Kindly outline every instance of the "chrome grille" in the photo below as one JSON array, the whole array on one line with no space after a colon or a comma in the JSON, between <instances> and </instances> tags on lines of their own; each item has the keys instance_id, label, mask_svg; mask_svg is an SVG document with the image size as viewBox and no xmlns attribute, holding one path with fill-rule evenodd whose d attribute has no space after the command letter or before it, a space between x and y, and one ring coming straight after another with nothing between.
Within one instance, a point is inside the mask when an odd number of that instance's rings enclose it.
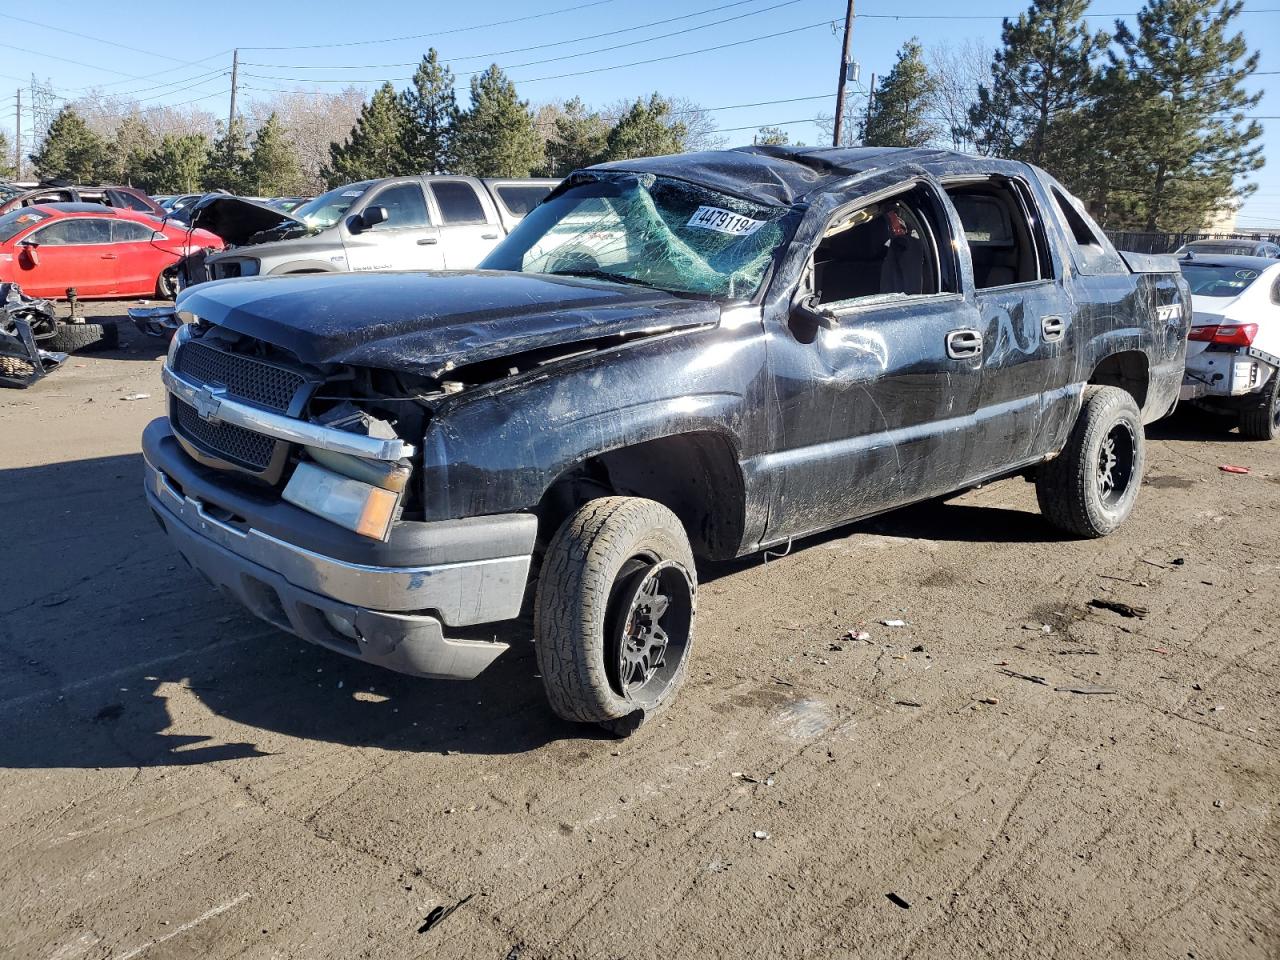
<instances>
[{"instance_id":1,"label":"chrome grille","mask_svg":"<svg viewBox=\"0 0 1280 960\"><path fill-rule=\"evenodd\" d=\"M231 395L282 413L287 412L296 394L306 381L303 376L291 370L195 342L186 342L179 351L176 360L177 370L202 383L224 385Z\"/></svg>"},{"instance_id":2,"label":"chrome grille","mask_svg":"<svg viewBox=\"0 0 1280 960\"><path fill-rule=\"evenodd\" d=\"M171 413L174 424L178 431L207 452L231 463L256 472L264 471L271 462L277 440L228 423L212 423L202 419L194 408L176 398L172 398Z\"/></svg>"}]
</instances>

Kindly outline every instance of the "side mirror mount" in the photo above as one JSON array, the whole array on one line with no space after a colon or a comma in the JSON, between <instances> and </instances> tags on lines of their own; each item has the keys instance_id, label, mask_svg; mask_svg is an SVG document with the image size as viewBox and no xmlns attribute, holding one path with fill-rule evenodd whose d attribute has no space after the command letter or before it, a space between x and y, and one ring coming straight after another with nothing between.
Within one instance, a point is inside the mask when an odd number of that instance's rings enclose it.
<instances>
[{"instance_id":1,"label":"side mirror mount","mask_svg":"<svg viewBox=\"0 0 1280 960\"><path fill-rule=\"evenodd\" d=\"M817 295L812 294L798 298L793 304L791 310L793 317L799 318L807 324L829 330L833 330L839 327L839 321L836 315L831 310L820 305Z\"/></svg>"},{"instance_id":2,"label":"side mirror mount","mask_svg":"<svg viewBox=\"0 0 1280 960\"><path fill-rule=\"evenodd\" d=\"M40 262L38 252L39 242L32 240L24 240L19 243L21 250L19 255L20 263L25 267L29 268L37 266Z\"/></svg>"},{"instance_id":3,"label":"side mirror mount","mask_svg":"<svg viewBox=\"0 0 1280 960\"><path fill-rule=\"evenodd\" d=\"M365 209L360 217L360 225L362 230L366 230L385 222L389 219L389 214L387 208L383 206L372 206Z\"/></svg>"}]
</instances>

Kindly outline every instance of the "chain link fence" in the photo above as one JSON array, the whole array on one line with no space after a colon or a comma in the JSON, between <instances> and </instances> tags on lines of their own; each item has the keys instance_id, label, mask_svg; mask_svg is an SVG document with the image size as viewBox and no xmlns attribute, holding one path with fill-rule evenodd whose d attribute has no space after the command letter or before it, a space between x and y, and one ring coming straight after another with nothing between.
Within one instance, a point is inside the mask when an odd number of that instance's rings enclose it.
<instances>
[{"instance_id":1,"label":"chain link fence","mask_svg":"<svg viewBox=\"0 0 1280 960\"><path fill-rule=\"evenodd\" d=\"M1217 240L1241 239L1276 242L1280 242L1280 234L1240 233L1160 233L1107 231L1107 235L1118 250L1150 254L1160 254L1171 253L1186 243L1198 240L1212 239Z\"/></svg>"}]
</instances>

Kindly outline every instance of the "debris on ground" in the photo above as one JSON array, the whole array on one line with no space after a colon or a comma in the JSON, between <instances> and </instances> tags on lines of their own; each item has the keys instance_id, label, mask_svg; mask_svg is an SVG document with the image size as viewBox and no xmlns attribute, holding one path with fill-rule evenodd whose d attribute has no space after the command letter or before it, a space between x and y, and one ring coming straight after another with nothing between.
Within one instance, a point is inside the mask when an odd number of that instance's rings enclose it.
<instances>
[{"instance_id":1,"label":"debris on ground","mask_svg":"<svg viewBox=\"0 0 1280 960\"><path fill-rule=\"evenodd\" d=\"M1146 608L1107 598L1095 598L1090 600L1088 605L1095 608L1110 610L1128 618L1145 619L1150 611Z\"/></svg>"},{"instance_id":2,"label":"debris on ground","mask_svg":"<svg viewBox=\"0 0 1280 960\"><path fill-rule=\"evenodd\" d=\"M893 892L890 892L886 894L887 899L892 903L902 909L907 910L911 909L911 904L901 896Z\"/></svg>"},{"instance_id":3,"label":"debris on ground","mask_svg":"<svg viewBox=\"0 0 1280 960\"><path fill-rule=\"evenodd\" d=\"M893 701L897 705L918 708L922 707L922 703L913 700L903 699L897 699Z\"/></svg>"},{"instance_id":4,"label":"debris on ground","mask_svg":"<svg viewBox=\"0 0 1280 960\"><path fill-rule=\"evenodd\" d=\"M995 697L986 697L980 699L979 703L986 705L999 705L999 699Z\"/></svg>"},{"instance_id":5,"label":"debris on ground","mask_svg":"<svg viewBox=\"0 0 1280 960\"><path fill-rule=\"evenodd\" d=\"M1117 689L1096 685L1080 685L1076 686L1066 686L1054 688L1056 692L1066 692L1084 695L1114 695L1118 693Z\"/></svg>"},{"instance_id":6,"label":"debris on ground","mask_svg":"<svg viewBox=\"0 0 1280 960\"><path fill-rule=\"evenodd\" d=\"M420 935L427 932L436 926L471 899L475 895L469 894L453 905L447 908L443 906L436 906L429 913L417 931Z\"/></svg>"},{"instance_id":7,"label":"debris on ground","mask_svg":"<svg viewBox=\"0 0 1280 960\"><path fill-rule=\"evenodd\" d=\"M134 401L150 399L151 395L148 393L136 393L134 394L129 394L122 397L123 400L128 401Z\"/></svg>"},{"instance_id":8,"label":"debris on ground","mask_svg":"<svg viewBox=\"0 0 1280 960\"><path fill-rule=\"evenodd\" d=\"M1048 685L1048 680L1042 676L1025 674L1009 669L1005 668L998 671L1003 674L1018 679L1026 680L1041 685Z\"/></svg>"},{"instance_id":9,"label":"debris on ground","mask_svg":"<svg viewBox=\"0 0 1280 960\"><path fill-rule=\"evenodd\" d=\"M767 831L761 830L755 830L753 833L753 838L759 840L768 840L772 836Z\"/></svg>"},{"instance_id":10,"label":"debris on ground","mask_svg":"<svg viewBox=\"0 0 1280 960\"><path fill-rule=\"evenodd\" d=\"M59 324L50 301L26 296L15 283L0 284L0 385L19 388L30 386L63 364L67 358L67 352L43 350L38 343L49 344L56 335Z\"/></svg>"},{"instance_id":11,"label":"debris on ground","mask_svg":"<svg viewBox=\"0 0 1280 960\"><path fill-rule=\"evenodd\" d=\"M883 626L897 628L907 626L907 621L900 619L884 619L879 621Z\"/></svg>"},{"instance_id":12,"label":"debris on ground","mask_svg":"<svg viewBox=\"0 0 1280 960\"><path fill-rule=\"evenodd\" d=\"M1219 467L1220 471L1233 474L1249 474L1251 471L1249 467L1229 464L1224 464Z\"/></svg>"}]
</instances>

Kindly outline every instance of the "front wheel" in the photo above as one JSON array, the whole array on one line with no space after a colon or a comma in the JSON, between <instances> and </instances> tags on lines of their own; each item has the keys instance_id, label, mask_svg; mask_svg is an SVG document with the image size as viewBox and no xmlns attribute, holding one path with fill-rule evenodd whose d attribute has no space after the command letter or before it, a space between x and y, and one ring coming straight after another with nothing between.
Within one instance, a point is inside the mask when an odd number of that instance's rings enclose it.
<instances>
[{"instance_id":1,"label":"front wheel","mask_svg":"<svg viewBox=\"0 0 1280 960\"><path fill-rule=\"evenodd\" d=\"M1140 488L1145 462L1145 436L1140 412L1134 399L1126 390L1107 386L1086 387L1082 409L1066 445L1059 456L1037 468L1037 497L1042 514L1056 527L1081 537L1098 538L1114 532L1129 516Z\"/></svg>"},{"instance_id":2,"label":"front wheel","mask_svg":"<svg viewBox=\"0 0 1280 960\"><path fill-rule=\"evenodd\" d=\"M1272 374L1269 384L1264 388L1255 404L1241 410L1239 421L1241 434L1249 439L1262 440L1270 440L1280 437L1280 370Z\"/></svg>"},{"instance_id":3,"label":"front wheel","mask_svg":"<svg viewBox=\"0 0 1280 960\"><path fill-rule=\"evenodd\" d=\"M673 701L685 674L693 636L696 607L696 571L688 539L678 518L662 504L641 498L609 497L587 502L560 527L547 549L538 584L534 609L536 654L552 711L565 720L596 723L625 737Z\"/></svg>"}]
</instances>

